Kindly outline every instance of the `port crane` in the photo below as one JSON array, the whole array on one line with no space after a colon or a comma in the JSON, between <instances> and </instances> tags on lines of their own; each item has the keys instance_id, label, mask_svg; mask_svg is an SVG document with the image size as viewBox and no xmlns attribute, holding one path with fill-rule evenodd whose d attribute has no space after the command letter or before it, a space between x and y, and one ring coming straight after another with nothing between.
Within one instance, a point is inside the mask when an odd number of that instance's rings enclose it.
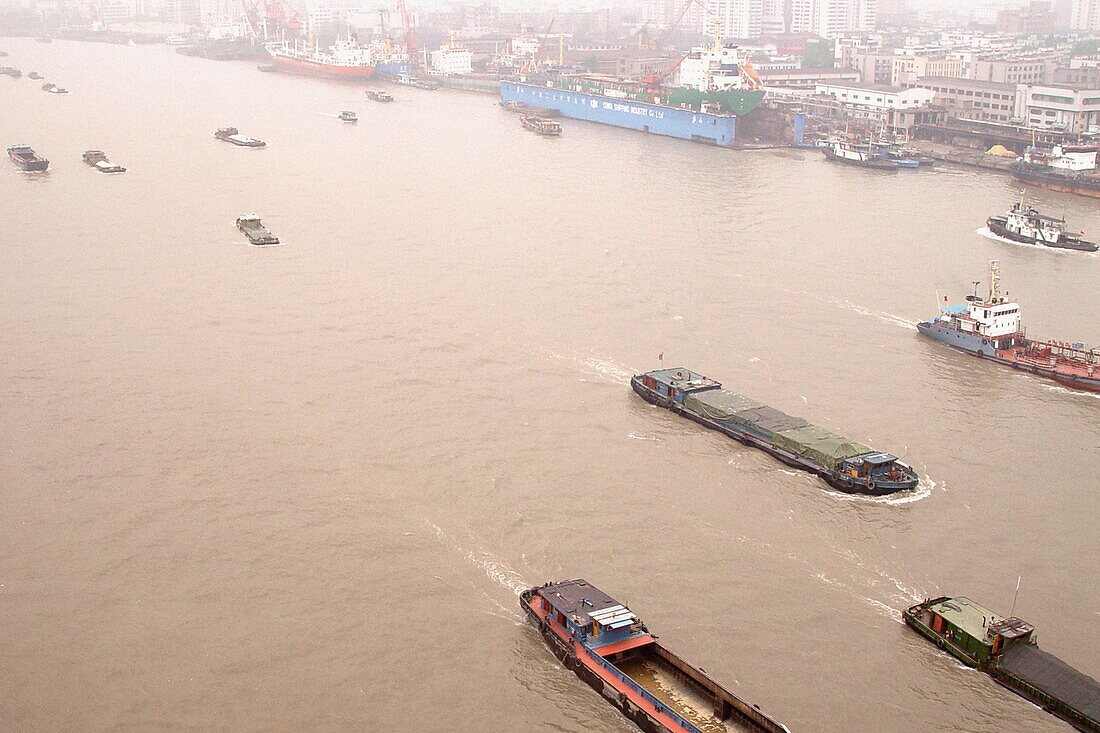
<instances>
[{"instance_id":1,"label":"port crane","mask_svg":"<svg viewBox=\"0 0 1100 733\"><path fill-rule=\"evenodd\" d=\"M288 34L294 37L300 36L303 24L301 13L285 0L242 0L243 10L252 38L267 41L274 37L284 39Z\"/></svg>"},{"instance_id":2,"label":"port crane","mask_svg":"<svg viewBox=\"0 0 1100 733\"><path fill-rule=\"evenodd\" d=\"M417 72L422 70L419 45L415 28L412 21L412 16L404 0L397 0L397 10L401 17L402 24L404 28L404 41L411 69Z\"/></svg>"}]
</instances>

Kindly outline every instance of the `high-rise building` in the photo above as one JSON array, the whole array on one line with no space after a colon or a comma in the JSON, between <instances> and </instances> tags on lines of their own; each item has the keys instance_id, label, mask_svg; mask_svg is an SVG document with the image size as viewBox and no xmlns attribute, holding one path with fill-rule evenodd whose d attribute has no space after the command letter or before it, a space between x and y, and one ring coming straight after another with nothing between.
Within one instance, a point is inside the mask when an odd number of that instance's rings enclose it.
<instances>
[{"instance_id":1,"label":"high-rise building","mask_svg":"<svg viewBox=\"0 0 1100 733\"><path fill-rule=\"evenodd\" d=\"M1078 31L1100 31L1100 0L1072 0L1070 15L1070 29Z\"/></svg>"},{"instance_id":2,"label":"high-rise building","mask_svg":"<svg viewBox=\"0 0 1100 733\"><path fill-rule=\"evenodd\" d=\"M875 30L877 4L877 0L792 0L792 18L790 31L796 33L815 33L824 37L834 37L855 31L871 31Z\"/></svg>"},{"instance_id":3,"label":"high-rise building","mask_svg":"<svg viewBox=\"0 0 1100 733\"><path fill-rule=\"evenodd\" d=\"M763 0L717 0L710 8L716 13L719 26L719 33L724 38L758 38L762 33L763 7Z\"/></svg>"},{"instance_id":4,"label":"high-rise building","mask_svg":"<svg viewBox=\"0 0 1100 733\"><path fill-rule=\"evenodd\" d=\"M783 0L762 0L762 16L761 25L763 34L782 34L786 32L787 27L785 15L785 6L787 3Z\"/></svg>"},{"instance_id":5,"label":"high-rise building","mask_svg":"<svg viewBox=\"0 0 1100 733\"><path fill-rule=\"evenodd\" d=\"M196 26L200 25L201 21L201 10L199 0L170 0L167 4L168 18L171 22L181 24Z\"/></svg>"}]
</instances>

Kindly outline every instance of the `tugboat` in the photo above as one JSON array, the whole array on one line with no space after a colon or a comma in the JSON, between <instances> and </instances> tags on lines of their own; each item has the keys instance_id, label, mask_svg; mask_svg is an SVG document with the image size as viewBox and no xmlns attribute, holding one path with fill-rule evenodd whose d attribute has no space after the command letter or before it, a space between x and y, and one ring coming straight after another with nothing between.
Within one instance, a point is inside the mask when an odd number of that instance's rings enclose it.
<instances>
[{"instance_id":1,"label":"tugboat","mask_svg":"<svg viewBox=\"0 0 1100 733\"><path fill-rule=\"evenodd\" d=\"M39 157L30 146L20 145L15 145L6 149L12 162L24 171L38 172L47 170L49 164L49 160Z\"/></svg>"},{"instance_id":2,"label":"tugboat","mask_svg":"<svg viewBox=\"0 0 1100 733\"><path fill-rule=\"evenodd\" d=\"M224 127L217 130L213 135L218 139L240 146L258 148L265 147L266 143L261 140L240 134L237 128L233 127Z\"/></svg>"},{"instance_id":3,"label":"tugboat","mask_svg":"<svg viewBox=\"0 0 1100 733\"><path fill-rule=\"evenodd\" d=\"M373 101L382 102L391 102L395 100L387 91L376 89L366 90L366 96Z\"/></svg>"},{"instance_id":4,"label":"tugboat","mask_svg":"<svg viewBox=\"0 0 1100 733\"><path fill-rule=\"evenodd\" d=\"M33 71L28 74L28 79L35 80L40 80L44 78L35 71Z\"/></svg>"},{"instance_id":5,"label":"tugboat","mask_svg":"<svg viewBox=\"0 0 1100 733\"><path fill-rule=\"evenodd\" d=\"M126 168L110 162L103 151L99 150L88 150L83 153L82 159L84 163L103 173L121 173L126 171Z\"/></svg>"},{"instance_id":6,"label":"tugboat","mask_svg":"<svg viewBox=\"0 0 1100 733\"><path fill-rule=\"evenodd\" d=\"M906 610L903 617L907 625L964 663L988 673L997 682L1069 723L1080 732L1093 733L1100 731L1100 682L1038 647L1032 625L1016 617L1001 617L966 597L945 597L925 601Z\"/></svg>"},{"instance_id":7,"label":"tugboat","mask_svg":"<svg viewBox=\"0 0 1100 733\"><path fill-rule=\"evenodd\" d=\"M987 228L994 234L1020 243L1072 250L1094 252L1100 249L1097 244L1083 239L1080 233L1065 232L1065 219L1040 214L1035 208L1028 206L1022 201L1013 204L1012 209L1002 216L992 216L987 219Z\"/></svg>"},{"instance_id":8,"label":"tugboat","mask_svg":"<svg viewBox=\"0 0 1100 733\"><path fill-rule=\"evenodd\" d=\"M260 217L254 214L243 214L237 218L236 223L238 228L249 240L252 245L259 246L265 246L276 245L280 243L279 239L270 233L262 223Z\"/></svg>"},{"instance_id":9,"label":"tugboat","mask_svg":"<svg viewBox=\"0 0 1100 733\"><path fill-rule=\"evenodd\" d=\"M790 733L787 727L718 683L700 668L693 666L660 644L636 615L623 605L582 579L548 583L520 593L520 604L529 622L539 630L547 646L561 662L647 733L688 733L748 731L755 733Z\"/></svg>"},{"instance_id":10,"label":"tugboat","mask_svg":"<svg viewBox=\"0 0 1100 733\"><path fill-rule=\"evenodd\" d=\"M47 83L42 85L41 89L49 93L56 94L67 94L68 90L51 83Z\"/></svg>"},{"instance_id":11,"label":"tugboat","mask_svg":"<svg viewBox=\"0 0 1100 733\"><path fill-rule=\"evenodd\" d=\"M897 162L886 157L882 154L874 151L869 144L866 149L859 149L853 144L841 141L833 141L830 145L821 148L827 160L854 165L870 169L895 171L899 168Z\"/></svg>"},{"instance_id":12,"label":"tugboat","mask_svg":"<svg viewBox=\"0 0 1100 733\"><path fill-rule=\"evenodd\" d=\"M770 454L786 464L817 475L832 487L846 493L884 495L915 488L919 481L916 471L891 454L883 453L751 399L723 389L720 383L683 367L653 371L632 376L632 389L645 400Z\"/></svg>"},{"instance_id":13,"label":"tugboat","mask_svg":"<svg viewBox=\"0 0 1100 733\"><path fill-rule=\"evenodd\" d=\"M562 133L562 126L556 121L533 115L525 115L521 117L521 123L525 129L535 132L540 135L549 136L560 136Z\"/></svg>"},{"instance_id":14,"label":"tugboat","mask_svg":"<svg viewBox=\"0 0 1100 733\"><path fill-rule=\"evenodd\" d=\"M968 296L966 305L943 305L940 315L917 324L919 333L972 355L1054 380L1070 388L1100 393L1100 350L1086 348L1084 344L1037 340L1027 337L1021 323L1019 304L1002 295L999 289L1000 276L998 262L990 261L990 279L988 295L983 298L976 293Z\"/></svg>"},{"instance_id":15,"label":"tugboat","mask_svg":"<svg viewBox=\"0 0 1100 733\"><path fill-rule=\"evenodd\" d=\"M358 119L356 113L351 111L342 111L339 115L339 120L350 123L357 123Z\"/></svg>"}]
</instances>

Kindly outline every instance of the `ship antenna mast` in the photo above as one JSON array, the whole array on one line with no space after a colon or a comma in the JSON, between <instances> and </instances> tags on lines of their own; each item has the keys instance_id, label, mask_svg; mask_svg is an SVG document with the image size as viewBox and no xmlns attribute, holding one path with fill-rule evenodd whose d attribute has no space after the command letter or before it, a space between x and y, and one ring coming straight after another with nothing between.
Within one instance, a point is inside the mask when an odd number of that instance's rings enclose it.
<instances>
[{"instance_id":1,"label":"ship antenna mast","mask_svg":"<svg viewBox=\"0 0 1100 733\"><path fill-rule=\"evenodd\" d=\"M999 270L998 261L994 260L990 260L990 279L989 302L994 303L999 296Z\"/></svg>"}]
</instances>

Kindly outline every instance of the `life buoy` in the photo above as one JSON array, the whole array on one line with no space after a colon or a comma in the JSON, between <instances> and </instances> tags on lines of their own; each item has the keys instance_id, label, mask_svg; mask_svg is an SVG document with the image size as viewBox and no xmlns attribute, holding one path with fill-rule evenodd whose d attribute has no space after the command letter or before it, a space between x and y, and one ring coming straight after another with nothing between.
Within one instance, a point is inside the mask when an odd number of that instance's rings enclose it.
<instances>
[{"instance_id":1,"label":"life buoy","mask_svg":"<svg viewBox=\"0 0 1100 733\"><path fill-rule=\"evenodd\" d=\"M854 484L854 479L849 475L845 474L840 477L841 484L847 489L851 489Z\"/></svg>"},{"instance_id":2,"label":"life buoy","mask_svg":"<svg viewBox=\"0 0 1100 733\"><path fill-rule=\"evenodd\" d=\"M866 483L867 489L870 491L875 491L876 485L874 479L869 477Z\"/></svg>"}]
</instances>

